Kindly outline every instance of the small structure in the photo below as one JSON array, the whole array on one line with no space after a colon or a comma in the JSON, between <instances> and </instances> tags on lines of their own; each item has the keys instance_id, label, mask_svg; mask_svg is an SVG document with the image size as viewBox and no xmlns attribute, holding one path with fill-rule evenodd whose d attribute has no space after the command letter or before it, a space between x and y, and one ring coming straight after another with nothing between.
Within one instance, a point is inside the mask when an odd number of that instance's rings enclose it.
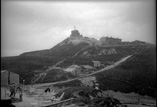
<instances>
[{"instance_id":1,"label":"small structure","mask_svg":"<svg viewBox=\"0 0 157 107\"><path fill-rule=\"evenodd\" d=\"M121 39L117 38L109 37L104 37L100 38L100 40L101 44L105 44L114 45L121 44Z\"/></svg>"},{"instance_id":2,"label":"small structure","mask_svg":"<svg viewBox=\"0 0 157 107\"><path fill-rule=\"evenodd\" d=\"M80 65L85 69L91 69L89 70L93 69L93 67L89 65Z\"/></svg>"},{"instance_id":3,"label":"small structure","mask_svg":"<svg viewBox=\"0 0 157 107\"><path fill-rule=\"evenodd\" d=\"M101 62L99 61L91 61L94 63L94 67L98 67L101 66Z\"/></svg>"},{"instance_id":4,"label":"small structure","mask_svg":"<svg viewBox=\"0 0 157 107\"><path fill-rule=\"evenodd\" d=\"M122 45L131 45L131 42L127 41L124 41L123 40Z\"/></svg>"},{"instance_id":5,"label":"small structure","mask_svg":"<svg viewBox=\"0 0 157 107\"><path fill-rule=\"evenodd\" d=\"M18 84L19 84L19 75L10 71L6 70L1 70L1 86L6 86L13 83Z\"/></svg>"},{"instance_id":6,"label":"small structure","mask_svg":"<svg viewBox=\"0 0 157 107\"><path fill-rule=\"evenodd\" d=\"M15 73L11 72L7 70L1 70L1 100L3 100L10 99L9 94L10 96L9 85L14 83L16 85L20 84L19 83L19 75Z\"/></svg>"},{"instance_id":7,"label":"small structure","mask_svg":"<svg viewBox=\"0 0 157 107\"><path fill-rule=\"evenodd\" d=\"M145 42L137 40L134 40L136 41L130 42L134 45L144 45L145 43Z\"/></svg>"},{"instance_id":8,"label":"small structure","mask_svg":"<svg viewBox=\"0 0 157 107\"><path fill-rule=\"evenodd\" d=\"M80 75L81 73L82 68L80 66L76 65L72 65L70 66L63 71L68 72L69 72L73 74L74 75Z\"/></svg>"}]
</instances>

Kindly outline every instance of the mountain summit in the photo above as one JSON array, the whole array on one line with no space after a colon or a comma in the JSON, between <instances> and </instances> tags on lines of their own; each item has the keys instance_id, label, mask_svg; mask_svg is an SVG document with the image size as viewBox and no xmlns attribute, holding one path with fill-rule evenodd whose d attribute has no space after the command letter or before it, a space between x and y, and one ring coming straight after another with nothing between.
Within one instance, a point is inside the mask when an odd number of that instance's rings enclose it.
<instances>
[{"instance_id":1,"label":"mountain summit","mask_svg":"<svg viewBox=\"0 0 157 107\"><path fill-rule=\"evenodd\" d=\"M69 37L61 42L61 43L58 44L58 46L62 46L66 44L77 45L83 43L87 44L85 45L94 46L112 46L110 45L114 46L119 45L125 46L123 45L144 45L147 43L145 42L136 40L131 42L127 41L122 41L122 39L118 38L110 37L106 36L108 37L101 37L100 40L98 40L94 38L86 37L82 36L79 31L75 29L75 28L74 26L74 30L71 31L70 37Z\"/></svg>"},{"instance_id":2,"label":"mountain summit","mask_svg":"<svg viewBox=\"0 0 157 107\"><path fill-rule=\"evenodd\" d=\"M80 35L79 31L74 29L74 30L71 31L71 33L70 37L79 38L79 37L83 37L84 36Z\"/></svg>"},{"instance_id":3,"label":"mountain summit","mask_svg":"<svg viewBox=\"0 0 157 107\"><path fill-rule=\"evenodd\" d=\"M70 44L77 45L81 43L86 43L86 44L91 46L96 45L96 46L101 44L100 43L98 40L97 40L93 38L85 37L82 36L78 30L75 29L71 31L71 33L70 37L58 44L61 46L65 44Z\"/></svg>"}]
</instances>

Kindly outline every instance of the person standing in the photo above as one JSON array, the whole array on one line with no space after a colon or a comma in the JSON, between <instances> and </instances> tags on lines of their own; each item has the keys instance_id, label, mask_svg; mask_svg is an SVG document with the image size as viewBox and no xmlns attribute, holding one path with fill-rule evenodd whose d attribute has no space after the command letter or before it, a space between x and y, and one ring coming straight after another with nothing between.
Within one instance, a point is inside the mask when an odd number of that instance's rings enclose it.
<instances>
[{"instance_id":1,"label":"person standing","mask_svg":"<svg viewBox=\"0 0 157 107\"><path fill-rule=\"evenodd\" d=\"M22 100L22 89L19 85L16 89L16 92L19 91L19 98L21 102Z\"/></svg>"},{"instance_id":2,"label":"person standing","mask_svg":"<svg viewBox=\"0 0 157 107\"><path fill-rule=\"evenodd\" d=\"M15 84L13 82L10 86L10 91L11 93L9 97L15 97Z\"/></svg>"}]
</instances>

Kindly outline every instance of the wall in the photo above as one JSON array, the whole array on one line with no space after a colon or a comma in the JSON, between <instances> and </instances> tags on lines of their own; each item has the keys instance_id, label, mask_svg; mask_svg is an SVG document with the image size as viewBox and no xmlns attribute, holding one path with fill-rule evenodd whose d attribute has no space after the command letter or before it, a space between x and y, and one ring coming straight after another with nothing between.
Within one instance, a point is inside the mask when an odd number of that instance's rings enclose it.
<instances>
[{"instance_id":1,"label":"wall","mask_svg":"<svg viewBox=\"0 0 157 107\"><path fill-rule=\"evenodd\" d=\"M1 75L1 86L4 86L8 85L8 71L4 71L6 72L2 72ZM19 75L12 72L10 72L10 83L14 83L19 84Z\"/></svg>"}]
</instances>

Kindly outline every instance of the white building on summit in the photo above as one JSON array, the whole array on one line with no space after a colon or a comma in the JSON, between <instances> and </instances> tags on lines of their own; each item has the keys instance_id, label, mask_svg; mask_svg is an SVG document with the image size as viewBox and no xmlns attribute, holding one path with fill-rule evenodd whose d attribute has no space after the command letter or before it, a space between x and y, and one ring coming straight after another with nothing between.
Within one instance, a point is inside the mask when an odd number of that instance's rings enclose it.
<instances>
[{"instance_id":1,"label":"white building on summit","mask_svg":"<svg viewBox=\"0 0 157 107\"><path fill-rule=\"evenodd\" d=\"M75 29L75 27L74 25L74 30L71 31L71 33L70 37L82 37L84 36L80 35L79 31Z\"/></svg>"},{"instance_id":2,"label":"white building on summit","mask_svg":"<svg viewBox=\"0 0 157 107\"><path fill-rule=\"evenodd\" d=\"M110 44L115 45L123 43L121 41L121 40L122 39L110 37L101 37L100 40L101 44L108 44L112 45Z\"/></svg>"}]
</instances>

